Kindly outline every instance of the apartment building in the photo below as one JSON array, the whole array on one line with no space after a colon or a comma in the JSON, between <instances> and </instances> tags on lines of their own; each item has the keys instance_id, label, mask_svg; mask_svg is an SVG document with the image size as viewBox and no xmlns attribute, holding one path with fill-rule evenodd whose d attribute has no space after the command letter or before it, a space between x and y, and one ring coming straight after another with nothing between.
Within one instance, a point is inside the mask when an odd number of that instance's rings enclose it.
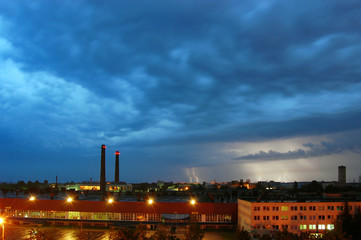
<instances>
[{"instance_id":1,"label":"apartment building","mask_svg":"<svg viewBox=\"0 0 361 240\"><path fill-rule=\"evenodd\" d=\"M298 234L302 232L308 232L312 234L321 234L326 230L331 230L335 229L337 221L345 206L345 202L340 201L334 202L315 201L303 202L252 202L239 199L238 202L238 228L249 231L255 240L264 234L269 234L273 232L285 229L290 232ZM361 206L361 202L348 202L348 205L351 215Z\"/></svg>"}]
</instances>

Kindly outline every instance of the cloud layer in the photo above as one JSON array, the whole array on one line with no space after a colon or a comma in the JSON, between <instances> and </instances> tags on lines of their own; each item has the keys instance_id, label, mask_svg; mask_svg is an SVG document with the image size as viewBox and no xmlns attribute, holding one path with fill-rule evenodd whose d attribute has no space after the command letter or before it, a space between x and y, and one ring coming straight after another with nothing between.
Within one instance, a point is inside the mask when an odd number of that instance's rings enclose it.
<instances>
[{"instance_id":1,"label":"cloud layer","mask_svg":"<svg viewBox=\"0 0 361 240\"><path fill-rule=\"evenodd\" d=\"M322 142L319 144L312 144L314 143L303 144L306 149L299 149L292 151L290 151L283 153L271 150L267 152L261 151L255 154L251 154L236 158L235 160L287 160L298 159L313 158L331 155L336 154L341 154L346 152L361 153L361 149L359 145L353 146L346 146L343 149L342 145L332 142Z\"/></svg>"},{"instance_id":2,"label":"cloud layer","mask_svg":"<svg viewBox=\"0 0 361 240\"><path fill-rule=\"evenodd\" d=\"M237 2L182 1L178 3L163 1L147 2L121 1L95 2L83 1L12 1L0 6L0 126L1 158L12 168L13 155L21 148L29 159L23 164L31 169L30 161L37 161L42 167L42 172L35 174L25 174L24 178L36 178L42 173L46 179L58 174L67 179L80 178L98 178L98 149L101 144L108 144L111 150L122 150L126 167L140 171L147 181L161 176L182 180L187 177L185 172L187 168L233 164L235 158L239 164L253 160L287 160L352 152L358 154L361 142L356 136L360 129L361 105L361 37L357 23L361 10L359 1L305 1L280 2L267 0ZM284 139L284 143L295 137L309 138L295 148L284 152L273 149L243 150L242 144L264 142ZM81 173L47 170L54 164L75 164L74 168L81 169L89 161L94 166ZM356 141L349 144L331 138L321 142L314 139L318 136L332 136L339 133ZM246 154L238 155L223 151L234 143L240 143L239 147ZM140 177L124 172L125 181L142 181ZM163 166L154 175L146 171L154 163ZM12 177L17 178L22 175L10 171L3 181ZM46 155L54 152L58 153L49 160ZM227 178L227 170L218 174ZM183 173L176 176L178 169L183 169ZM213 176L204 176L205 181ZM239 178L236 173L232 177Z\"/></svg>"}]
</instances>

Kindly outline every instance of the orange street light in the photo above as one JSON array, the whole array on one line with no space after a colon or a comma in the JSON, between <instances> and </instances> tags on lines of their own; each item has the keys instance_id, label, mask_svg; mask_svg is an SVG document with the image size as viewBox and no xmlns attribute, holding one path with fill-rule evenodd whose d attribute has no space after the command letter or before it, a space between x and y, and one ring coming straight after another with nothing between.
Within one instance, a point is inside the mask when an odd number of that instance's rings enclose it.
<instances>
[{"instance_id":1,"label":"orange street light","mask_svg":"<svg viewBox=\"0 0 361 240\"><path fill-rule=\"evenodd\" d=\"M112 203L114 200L111 198L109 198L108 201L108 203Z\"/></svg>"},{"instance_id":2,"label":"orange street light","mask_svg":"<svg viewBox=\"0 0 361 240\"><path fill-rule=\"evenodd\" d=\"M149 198L151 199L148 199L148 204L150 204L150 205L154 203L153 199Z\"/></svg>"},{"instance_id":3,"label":"orange street light","mask_svg":"<svg viewBox=\"0 0 361 240\"><path fill-rule=\"evenodd\" d=\"M70 203L71 201L72 203L73 199L72 197L68 197L66 201Z\"/></svg>"},{"instance_id":4,"label":"orange street light","mask_svg":"<svg viewBox=\"0 0 361 240\"><path fill-rule=\"evenodd\" d=\"M32 196L28 199L31 201L35 201L37 199L33 196Z\"/></svg>"},{"instance_id":5,"label":"orange street light","mask_svg":"<svg viewBox=\"0 0 361 240\"><path fill-rule=\"evenodd\" d=\"M4 237L4 232L5 234L4 230L5 220L4 218L0 218L0 223L2 226L2 239L4 240L5 238Z\"/></svg>"},{"instance_id":6,"label":"orange street light","mask_svg":"<svg viewBox=\"0 0 361 240\"><path fill-rule=\"evenodd\" d=\"M195 203L197 202L193 199L191 199L190 203L193 205L197 204Z\"/></svg>"}]
</instances>

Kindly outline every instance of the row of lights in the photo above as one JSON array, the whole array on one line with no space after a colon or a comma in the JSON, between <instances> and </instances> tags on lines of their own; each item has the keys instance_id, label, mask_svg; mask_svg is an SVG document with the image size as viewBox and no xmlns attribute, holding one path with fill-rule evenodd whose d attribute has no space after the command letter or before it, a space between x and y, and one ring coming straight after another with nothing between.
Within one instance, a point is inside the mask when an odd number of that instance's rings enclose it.
<instances>
[{"instance_id":1,"label":"row of lights","mask_svg":"<svg viewBox=\"0 0 361 240\"><path fill-rule=\"evenodd\" d=\"M5 219L0 217L0 225L2 225L2 239L4 239L4 231ZM151 198L149 198L147 202L150 206L151 205L154 203L154 200ZM65 200L70 203L73 201L73 198L69 197ZM190 202L190 204L195 205L196 203L197 202L193 199L191 199ZM37 199L33 196L32 196L28 199L31 201L35 201ZM106 201L111 204L114 200L111 198L110 198Z\"/></svg>"},{"instance_id":2,"label":"row of lights","mask_svg":"<svg viewBox=\"0 0 361 240\"><path fill-rule=\"evenodd\" d=\"M155 202L154 201L151 197L150 200L149 198L147 202L150 206L151 205ZM71 202L73 201L73 198L71 197L69 197L65 200L70 203ZM112 198L110 198L106 201L111 204L112 203L114 202L114 199ZM196 200L192 199L190 200L190 204L194 205L196 204ZM37 199L33 196L32 196L28 199L31 201L35 201ZM1 221L0 223L1 225Z\"/></svg>"}]
</instances>

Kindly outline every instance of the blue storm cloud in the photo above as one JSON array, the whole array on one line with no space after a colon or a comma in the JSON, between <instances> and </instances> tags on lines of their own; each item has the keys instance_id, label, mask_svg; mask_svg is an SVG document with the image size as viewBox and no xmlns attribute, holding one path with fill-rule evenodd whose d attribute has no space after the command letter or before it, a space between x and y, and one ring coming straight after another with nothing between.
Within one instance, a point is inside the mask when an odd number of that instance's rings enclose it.
<instances>
[{"instance_id":1,"label":"blue storm cloud","mask_svg":"<svg viewBox=\"0 0 361 240\"><path fill-rule=\"evenodd\" d=\"M330 142L321 142L320 144L316 144L310 143L304 144L305 149L299 149L292 151L290 151L283 153L272 150L267 151L269 152L260 151L259 153L246 155L241 157L236 158L235 160L283 160L298 159L313 158L323 156L328 156L334 154L339 154L347 152L361 153L361 147L358 143L353 145L349 145L343 146L345 144L340 143Z\"/></svg>"},{"instance_id":2,"label":"blue storm cloud","mask_svg":"<svg viewBox=\"0 0 361 240\"><path fill-rule=\"evenodd\" d=\"M230 159L292 159L299 155L312 155L314 149L302 151L291 149L288 155L273 151L269 152L259 148L259 153L248 153L243 156L222 155L222 151L211 153L218 158L210 161L210 153L206 154L208 144L220 143L269 141L303 136L317 136L343 132L352 139L361 127L358 121L361 113L361 37L358 24L361 6L358 1L288 1L231 1L227 2L191 1L174 2L162 1L143 2L125 1L10 1L0 5L0 142L1 158L9 168L14 169L13 160L17 159L28 168L34 169L34 174L24 171L10 171L6 179L35 178L41 175L48 178L58 174L67 179L98 177L98 149L101 144L108 144L111 150L121 150L128 163L124 166L136 170L140 166L151 167L156 164L163 166L159 173L142 172L147 179L171 171L167 178L172 178L177 171L171 167L184 168L233 161ZM141 177L129 175L124 176L131 181L142 181ZM67 171L69 165L73 165L78 171ZM48 170L55 164L59 164L58 169ZM354 145L360 146L361 142L358 138Z\"/></svg>"}]
</instances>

